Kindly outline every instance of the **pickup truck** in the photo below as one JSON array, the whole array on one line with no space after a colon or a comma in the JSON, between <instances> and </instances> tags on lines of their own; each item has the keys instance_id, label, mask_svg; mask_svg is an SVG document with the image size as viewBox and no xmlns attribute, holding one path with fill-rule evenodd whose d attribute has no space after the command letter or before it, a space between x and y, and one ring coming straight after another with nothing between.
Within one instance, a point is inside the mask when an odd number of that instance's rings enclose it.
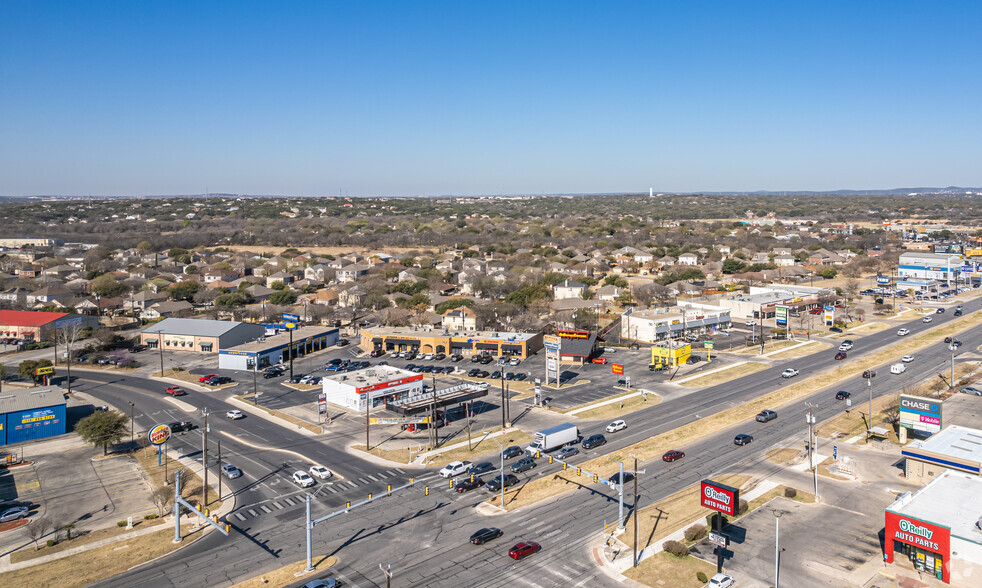
<instances>
[{"instance_id":1,"label":"pickup truck","mask_svg":"<svg viewBox=\"0 0 982 588\"><path fill-rule=\"evenodd\" d=\"M791 378L799 375L799 370L791 368L788 368L782 372L781 377L784 378Z\"/></svg>"}]
</instances>

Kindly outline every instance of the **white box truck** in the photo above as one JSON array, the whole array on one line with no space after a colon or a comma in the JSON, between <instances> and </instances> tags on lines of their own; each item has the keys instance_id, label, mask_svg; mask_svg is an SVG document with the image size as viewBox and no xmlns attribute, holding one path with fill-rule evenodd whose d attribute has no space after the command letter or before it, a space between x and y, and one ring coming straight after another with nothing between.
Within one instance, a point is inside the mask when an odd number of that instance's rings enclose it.
<instances>
[{"instance_id":1,"label":"white box truck","mask_svg":"<svg viewBox=\"0 0 982 588\"><path fill-rule=\"evenodd\" d=\"M544 453L561 447L570 443L575 442L578 438L578 431L576 426L570 422L537 432L534 435L533 441L525 450L527 455L535 457L537 453Z\"/></svg>"}]
</instances>

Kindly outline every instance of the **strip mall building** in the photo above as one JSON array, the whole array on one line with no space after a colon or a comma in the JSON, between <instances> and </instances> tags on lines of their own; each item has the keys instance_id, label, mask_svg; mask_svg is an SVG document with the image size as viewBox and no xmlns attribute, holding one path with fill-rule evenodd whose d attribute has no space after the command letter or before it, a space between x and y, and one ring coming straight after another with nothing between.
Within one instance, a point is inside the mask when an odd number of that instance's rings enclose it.
<instances>
[{"instance_id":1,"label":"strip mall building","mask_svg":"<svg viewBox=\"0 0 982 588\"><path fill-rule=\"evenodd\" d=\"M982 561L982 490L982 480L979 476L952 470L947 470L917 491L904 493L885 510L884 558L887 563L895 563L895 559L908 560L913 568L920 572L930 574L948 584L977 585L977 578L972 577L972 568Z\"/></svg>"},{"instance_id":2,"label":"strip mall building","mask_svg":"<svg viewBox=\"0 0 982 588\"><path fill-rule=\"evenodd\" d=\"M413 351L419 353L430 353L459 354L466 356L485 353L496 356L516 356L523 359L535 353L542 348L542 333L531 333L488 331L453 332L436 329L416 329L404 327L367 327L361 329L359 346L365 351L382 350L386 352L401 351Z\"/></svg>"},{"instance_id":3,"label":"strip mall building","mask_svg":"<svg viewBox=\"0 0 982 588\"><path fill-rule=\"evenodd\" d=\"M324 377L322 381L323 394L326 401L341 406L361 412L365 411L369 401L372 407L384 406L386 402L400 400L421 394L424 375L391 366L375 366L370 368Z\"/></svg>"}]
</instances>

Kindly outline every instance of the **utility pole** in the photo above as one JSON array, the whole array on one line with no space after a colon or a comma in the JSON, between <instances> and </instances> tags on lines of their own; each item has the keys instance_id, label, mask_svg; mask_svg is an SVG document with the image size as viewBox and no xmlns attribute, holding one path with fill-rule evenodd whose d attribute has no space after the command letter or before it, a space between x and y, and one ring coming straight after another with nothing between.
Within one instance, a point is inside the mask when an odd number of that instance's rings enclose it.
<instances>
[{"instance_id":1,"label":"utility pole","mask_svg":"<svg viewBox=\"0 0 982 588\"><path fill-rule=\"evenodd\" d=\"M129 405L131 409L131 444L134 440L134 408L135 406L133 402L128 402Z\"/></svg>"},{"instance_id":2,"label":"utility pole","mask_svg":"<svg viewBox=\"0 0 982 588\"><path fill-rule=\"evenodd\" d=\"M817 449L817 444L814 444L813 429L813 425L816 424L816 419L813 415L813 411L814 405L806 403L809 407L809 411L806 419L809 427L808 430L808 444L809 466L813 469L815 501L817 501L819 497L818 495L817 464L815 460Z\"/></svg>"},{"instance_id":3,"label":"utility pole","mask_svg":"<svg viewBox=\"0 0 982 588\"><path fill-rule=\"evenodd\" d=\"M511 427L510 410L510 383L506 386L505 397L505 402L506 424L507 427Z\"/></svg>"},{"instance_id":4,"label":"utility pole","mask_svg":"<svg viewBox=\"0 0 982 588\"><path fill-rule=\"evenodd\" d=\"M779 535L779 523L781 515L779 511L775 511L775 557L774 584L775 588L780 588L779 581L779 566L780 558Z\"/></svg>"},{"instance_id":5,"label":"utility pole","mask_svg":"<svg viewBox=\"0 0 982 588\"><path fill-rule=\"evenodd\" d=\"M467 421L468 448L469 451L472 451L471 438L471 430L472 420L471 416L472 404L473 400L465 405L465 414Z\"/></svg>"},{"instance_id":6,"label":"utility pole","mask_svg":"<svg viewBox=\"0 0 982 588\"><path fill-rule=\"evenodd\" d=\"M623 508L624 510L623 497L624 475L623 462L620 462L619 467L618 489L619 491L619 510L617 530L622 533L625 529L624 520L624 515Z\"/></svg>"},{"instance_id":7,"label":"utility pole","mask_svg":"<svg viewBox=\"0 0 982 588\"><path fill-rule=\"evenodd\" d=\"M288 329L289 335L289 359L290 381L292 382L294 376L293 365L294 354L293 339L293 329Z\"/></svg>"},{"instance_id":8,"label":"utility pole","mask_svg":"<svg viewBox=\"0 0 982 588\"><path fill-rule=\"evenodd\" d=\"M871 370L865 370L862 376L867 380L868 392L868 418L866 439L866 443L869 444L870 432L873 426L872 421L872 381L876 374Z\"/></svg>"},{"instance_id":9,"label":"utility pole","mask_svg":"<svg viewBox=\"0 0 982 588\"><path fill-rule=\"evenodd\" d=\"M503 372L499 371L500 381L501 403L502 429L506 429L506 415L504 381L503 376Z\"/></svg>"},{"instance_id":10,"label":"utility pole","mask_svg":"<svg viewBox=\"0 0 982 588\"><path fill-rule=\"evenodd\" d=\"M162 378L164 375L163 347L163 333L162 329L157 331L158 337L157 346L159 351L160 369L160 377Z\"/></svg>"},{"instance_id":11,"label":"utility pole","mask_svg":"<svg viewBox=\"0 0 982 588\"><path fill-rule=\"evenodd\" d=\"M218 451L217 464L219 467L219 473L221 470L222 465L221 444L221 439L219 438L217 443L218 445ZM222 492L222 477L220 473L219 478L218 500L221 500Z\"/></svg>"},{"instance_id":12,"label":"utility pole","mask_svg":"<svg viewBox=\"0 0 982 588\"><path fill-rule=\"evenodd\" d=\"M634 524L633 561L633 567L637 568L638 564L638 501L638 460L637 456L634 456L634 488L633 513Z\"/></svg>"},{"instance_id":13,"label":"utility pole","mask_svg":"<svg viewBox=\"0 0 982 588\"><path fill-rule=\"evenodd\" d=\"M203 478L204 482L202 490L202 507L207 509L208 467L207 449L208 421L208 417L209 413L207 408L203 409L204 420L203 443Z\"/></svg>"},{"instance_id":14,"label":"utility pole","mask_svg":"<svg viewBox=\"0 0 982 588\"><path fill-rule=\"evenodd\" d=\"M390 584L392 576L391 569L391 565L387 563L387 568L383 568L382 564L380 562L379 567L380 569L386 577L386 588L390 588Z\"/></svg>"},{"instance_id":15,"label":"utility pole","mask_svg":"<svg viewBox=\"0 0 982 588\"><path fill-rule=\"evenodd\" d=\"M366 452L370 452L371 447L370 442L370 419L371 397L371 392L367 392L365 402L366 400Z\"/></svg>"},{"instance_id":16,"label":"utility pole","mask_svg":"<svg viewBox=\"0 0 982 588\"><path fill-rule=\"evenodd\" d=\"M957 348L954 344L954 338L951 344L949 344L949 349L951 353L950 375L949 384L949 388L953 388L955 383L955 351Z\"/></svg>"},{"instance_id":17,"label":"utility pole","mask_svg":"<svg viewBox=\"0 0 982 588\"><path fill-rule=\"evenodd\" d=\"M257 373L258 355L255 361L254 359L253 367L254 379L254 403L258 408L258 392Z\"/></svg>"}]
</instances>

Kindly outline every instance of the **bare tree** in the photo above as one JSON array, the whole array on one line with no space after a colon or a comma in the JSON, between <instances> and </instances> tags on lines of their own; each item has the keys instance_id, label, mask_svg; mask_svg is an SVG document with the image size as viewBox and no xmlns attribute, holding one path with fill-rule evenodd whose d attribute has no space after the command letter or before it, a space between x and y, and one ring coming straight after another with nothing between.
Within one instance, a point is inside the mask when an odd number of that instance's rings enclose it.
<instances>
[{"instance_id":1,"label":"bare tree","mask_svg":"<svg viewBox=\"0 0 982 588\"><path fill-rule=\"evenodd\" d=\"M49 533L52 527L50 520L45 515L34 519L25 528L24 533L34 542L36 551L40 549L38 541Z\"/></svg>"},{"instance_id":2,"label":"bare tree","mask_svg":"<svg viewBox=\"0 0 982 588\"><path fill-rule=\"evenodd\" d=\"M158 511L158 516L163 517L169 506L171 504L174 492L171 488L165 486L165 487L158 488L151 493L151 498Z\"/></svg>"},{"instance_id":3,"label":"bare tree","mask_svg":"<svg viewBox=\"0 0 982 588\"><path fill-rule=\"evenodd\" d=\"M81 339L81 334L84 328L81 320L77 319L66 324L58 329L56 335L58 341L64 347L67 359L66 361L67 373L67 385L68 393L71 394L71 366L73 358L73 352L77 342Z\"/></svg>"}]
</instances>

